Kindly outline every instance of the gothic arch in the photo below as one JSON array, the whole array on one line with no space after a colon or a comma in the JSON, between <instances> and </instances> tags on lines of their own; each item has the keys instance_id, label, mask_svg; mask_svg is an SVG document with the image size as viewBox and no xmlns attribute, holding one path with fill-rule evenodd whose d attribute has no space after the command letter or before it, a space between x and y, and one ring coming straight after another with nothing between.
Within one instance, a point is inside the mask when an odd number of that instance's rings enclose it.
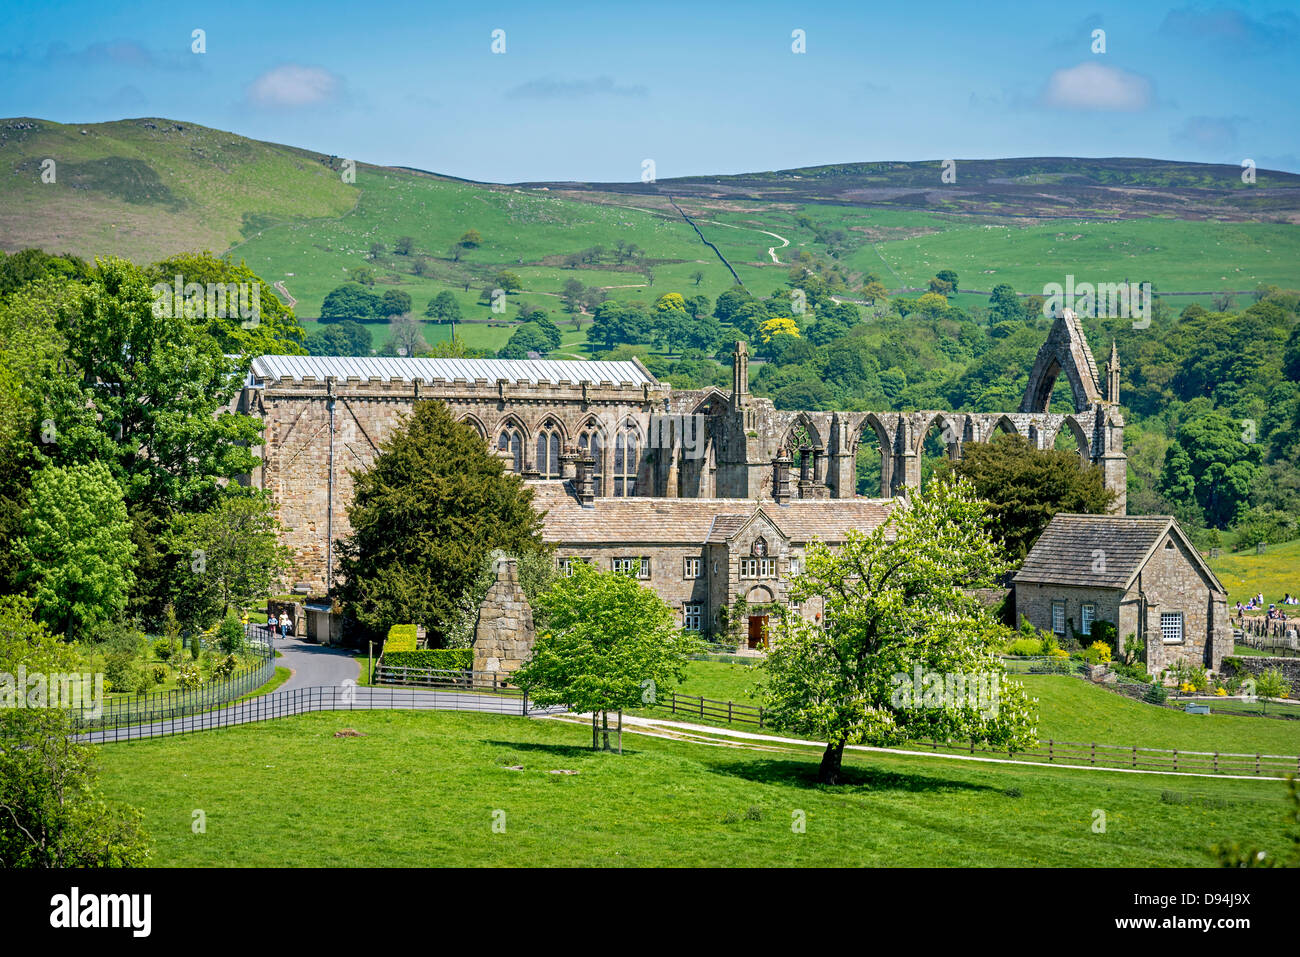
<instances>
[{"instance_id":1,"label":"gothic arch","mask_svg":"<svg viewBox=\"0 0 1300 957\"><path fill-rule=\"evenodd\" d=\"M527 429L519 418L511 414L503 418L496 428L496 439L492 448L505 459L508 470L521 474L527 467L527 453L530 437Z\"/></svg>"},{"instance_id":2,"label":"gothic arch","mask_svg":"<svg viewBox=\"0 0 1300 957\"><path fill-rule=\"evenodd\" d=\"M951 458L954 445L959 447L965 439L964 427L965 417L958 414L946 412L936 412L922 420L913 438L913 451L921 455L927 437L930 431L937 423L940 427L942 438Z\"/></svg>"},{"instance_id":3,"label":"gothic arch","mask_svg":"<svg viewBox=\"0 0 1300 957\"><path fill-rule=\"evenodd\" d=\"M476 430L485 443L487 442L488 433L486 428L478 417L472 413L468 413L459 420L463 423L467 424Z\"/></svg>"},{"instance_id":4,"label":"gothic arch","mask_svg":"<svg viewBox=\"0 0 1300 957\"><path fill-rule=\"evenodd\" d=\"M1038 353L1031 371L1020 411L1027 413L1048 412L1052 393L1059 375L1064 372L1070 385L1075 411L1081 411L1088 406L1101 401L1102 395L1097 367L1077 317L1067 308L1057 317L1045 342Z\"/></svg>"},{"instance_id":5,"label":"gothic arch","mask_svg":"<svg viewBox=\"0 0 1300 957\"><path fill-rule=\"evenodd\" d=\"M1087 432L1075 416L1071 415L1065 417L1063 427L1068 429L1074 439L1083 464L1088 465L1092 462L1091 445Z\"/></svg>"}]
</instances>

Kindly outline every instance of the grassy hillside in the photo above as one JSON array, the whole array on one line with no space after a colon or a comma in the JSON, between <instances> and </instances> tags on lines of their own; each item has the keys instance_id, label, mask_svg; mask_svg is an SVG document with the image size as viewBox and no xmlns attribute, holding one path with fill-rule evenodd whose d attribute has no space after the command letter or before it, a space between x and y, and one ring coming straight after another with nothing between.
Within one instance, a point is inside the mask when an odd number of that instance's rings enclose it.
<instances>
[{"instance_id":1,"label":"grassy hillside","mask_svg":"<svg viewBox=\"0 0 1300 957\"><path fill-rule=\"evenodd\" d=\"M986 290L1003 281L1029 293L1072 272L1082 281L1152 280L1161 292L1248 290L1261 283L1300 287L1300 232L1288 225L1300 200L1300 177L1263 171L1255 188L1244 188L1230 168L1136 160L1007 160L961 163L958 190L920 202L937 177L934 164L860 164L644 184L477 184L408 170L358 165L355 185L342 183L335 158L171 120L143 119L79 126L24 119L0 120L0 173L9 187L0 196L0 245L9 250L31 245L88 256L112 252L146 262L180 251L205 249L242 257L267 280L283 282L303 319L317 316L324 296L359 267L371 270L378 291L397 287L411 294L417 315L439 290L455 292L467 319L510 321L516 312L494 316L478 294L502 268L517 272L525 288L510 299L557 314L561 287L570 279L607 289L617 298L651 300L669 290L715 297L733 283L731 274L667 201L673 195L749 287L762 296L779 286L801 251L838 259L856 277L875 271L891 289L921 287L940 268L957 269L963 289ZM466 325L463 331L471 345L498 347L510 328ZM448 250L469 228L479 230L484 243L456 260ZM601 245L607 255L575 266L565 257ZM414 255L396 256L392 247L401 235L415 238ZM41 183L41 161L56 159L56 183ZM618 242L635 243L638 253L622 259L612 253ZM985 302L985 295L959 295L957 305Z\"/></svg>"},{"instance_id":2,"label":"grassy hillside","mask_svg":"<svg viewBox=\"0 0 1300 957\"><path fill-rule=\"evenodd\" d=\"M1208 559L1210 566L1228 590L1229 603L1234 606L1239 599L1244 602L1261 591L1268 602L1276 602L1286 594L1300 595L1300 539L1283 544L1267 546L1265 554L1256 554L1253 549L1239 553L1223 552L1218 559ZM1294 606L1288 606L1287 613L1293 617Z\"/></svg>"},{"instance_id":3,"label":"grassy hillside","mask_svg":"<svg viewBox=\"0 0 1300 957\"><path fill-rule=\"evenodd\" d=\"M147 263L181 251L207 249L219 254L260 226L281 221L340 216L355 204L358 192L327 166L328 157L182 122L151 118L97 124L69 125L34 119L0 119L0 174L6 187L0 195L0 242L7 251L34 245L52 252L70 251L84 257L113 253ZM42 161L54 159L55 182L42 182Z\"/></svg>"},{"instance_id":4,"label":"grassy hillside","mask_svg":"<svg viewBox=\"0 0 1300 957\"><path fill-rule=\"evenodd\" d=\"M479 714L380 712L311 715L170 739L105 746L101 753L107 795L142 807L159 866L543 866L1208 866L1210 844L1249 840L1277 853L1286 845L1281 783L1178 778L851 753L845 755L846 785L831 790L815 785L819 748L749 752L627 734L622 756L589 751L590 731L582 725ZM206 833L191 833L192 808L206 811ZM1095 808L1106 809L1107 831L1094 834L1091 825ZM793 811L802 811L807 833L792 831ZM346 726L366 737L334 738Z\"/></svg>"}]
</instances>

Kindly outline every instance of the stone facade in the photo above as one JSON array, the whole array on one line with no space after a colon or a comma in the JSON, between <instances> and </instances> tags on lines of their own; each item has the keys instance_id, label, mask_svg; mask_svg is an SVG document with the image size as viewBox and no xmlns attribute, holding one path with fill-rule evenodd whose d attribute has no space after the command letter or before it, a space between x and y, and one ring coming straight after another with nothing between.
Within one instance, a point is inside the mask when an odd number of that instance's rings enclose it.
<instances>
[{"instance_id":1,"label":"stone facade","mask_svg":"<svg viewBox=\"0 0 1300 957\"><path fill-rule=\"evenodd\" d=\"M1087 640L1086 620L1116 623L1118 652L1123 652L1129 635L1141 636L1145 645L1145 662L1152 675L1182 664L1219 670L1224 656L1232 654L1233 638L1228 616L1226 591L1173 518L1165 516L1115 516L1057 515L1038 540L1015 579L1015 610L1037 628Z\"/></svg>"},{"instance_id":2,"label":"stone facade","mask_svg":"<svg viewBox=\"0 0 1300 957\"><path fill-rule=\"evenodd\" d=\"M589 456L589 497L762 501L774 506L793 500L856 500L856 458L862 442L877 444L881 453L881 498L899 497L920 486L922 449L928 435L937 430L954 460L967 442L986 442L1000 431L1022 434L1038 448L1052 448L1059 434L1069 434L1084 462L1103 468L1106 485L1118 494L1115 511L1123 513L1126 463L1118 401L1119 363L1113 349L1104 396L1095 364L1076 320L1067 311L1056 321L1037 360L1021 410L1007 413L786 411L748 392L748 350L739 342L734 353L732 390L674 390L654 379L639 362L595 362L263 356L255 360L237 406L264 421L265 443L258 451L263 463L248 481L271 492L293 559L293 579L316 595L328 592L333 582L332 544L349 532L346 509L353 492L352 472L368 469L382 443L419 399L442 400L518 473L531 481L572 479L575 459ZM1047 403L1058 375L1069 378L1076 408L1072 413L1050 413Z\"/></svg>"},{"instance_id":3,"label":"stone facade","mask_svg":"<svg viewBox=\"0 0 1300 957\"><path fill-rule=\"evenodd\" d=\"M639 577L674 609L682 626L756 651L765 645L765 629L774 607L789 604L789 578L802 568L806 549L815 540L832 547L844 543L851 528L867 532L887 521L894 499L793 500L781 506L771 502L742 502L731 499L638 499L598 498L586 505L570 483L549 482L534 484L535 506L546 514L543 536L554 548L561 573L574 561L587 561L602 570L624 570ZM800 612L816 621L822 612L819 598L805 603Z\"/></svg>"},{"instance_id":4,"label":"stone facade","mask_svg":"<svg viewBox=\"0 0 1300 957\"><path fill-rule=\"evenodd\" d=\"M1280 670L1290 686L1290 698L1300 697L1300 657L1269 657L1252 655L1236 658L1240 663L1239 673L1244 677L1257 676L1274 669Z\"/></svg>"},{"instance_id":5,"label":"stone facade","mask_svg":"<svg viewBox=\"0 0 1300 957\"><path fill-rule=\"evenodd\" d=\"M509 674L517 670L530 658L535 638L534 623L530 605L518 581L517 561L507 557L498 560L496 566L496 580L489 589L479 609L473 644L474 656L473 671Z\"/></svg>"}]
</instances>

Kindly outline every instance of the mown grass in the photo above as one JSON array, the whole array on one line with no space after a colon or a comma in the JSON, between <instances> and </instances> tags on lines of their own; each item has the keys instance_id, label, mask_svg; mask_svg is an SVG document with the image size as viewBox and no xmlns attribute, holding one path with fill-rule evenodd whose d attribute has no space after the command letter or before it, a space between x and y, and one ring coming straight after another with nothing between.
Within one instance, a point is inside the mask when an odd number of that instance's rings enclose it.
<instances>
[{"instance_id":1,"label":"mown grass","mask_svg":"<svg viewBox=\"0 0 1300 957\"><path fill-rule=\"evenodd\" d=\"M553 721L451 713L363 712L310 715L184 737L104 746L102 782L109 797L141 806L156 846L153 864L171 866L1205 866L1213 842L1247 839L1277 853L1284 846L1283 787L1277 782L1190 779L863 754L846 754L848 784L832 789L815 784L817 754L805 749L762 754L625 734L623 756L589 751L586 727ZM206 814L206 833L194 834L190 827L197 808ZM1097 809L1105 811L1106 833L1093 833ZM1188 798L1175 803L1160 799L1172 787ZM346 727L366 736L334 738ZM802 817L805 833L791 828Z\"/></svg>"},{"instance_id":2,"label":"mown grass","mask_svg":"<svg viewBox=\"0 0 1300 957\"><path fill-rule=\"evenodd\" d=\"M1300 756L1300 723L1257 717L1230 715L1194 715L1137 701L1072 676L1018 675L1029 695L1038 699L1039 738L1116 745L1232 753L1265 753ZM750 691L761 678L762 670L724 662L689 662L687 679L676 690L684 694L757 706L760 700ZM660 707L637 710L640 715L727 727L726 720L703 720L682 710L671 715L665 702ZM756 725L734 724L743 731L761 731ZM773 728L762 728L763 733L779 734ZM1271 710L1287 705L1269 705Z\"/></svg>"}]
</instances>

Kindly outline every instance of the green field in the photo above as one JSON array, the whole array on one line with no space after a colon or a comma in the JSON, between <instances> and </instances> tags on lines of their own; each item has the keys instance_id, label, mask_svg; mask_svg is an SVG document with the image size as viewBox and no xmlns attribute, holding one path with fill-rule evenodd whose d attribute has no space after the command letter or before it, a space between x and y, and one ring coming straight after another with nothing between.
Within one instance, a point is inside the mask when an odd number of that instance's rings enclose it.
<instances>
[{"instance_id":1,"label":"green field","mask_svg":"<svg viewBox=\"0 0 1300 957\"><path fill-rule=\"evenodd\" d=\"M1010 766L875 754L846 754L847 785L828 789L814 783L818 754L807 748L755 753L627 734L624 756L590 752L586 727L554 721L448 713L362 712L350 714L317 714L177 738L104 746L103 783L109 797L142 807L159 866L1139 866L1206 866L1212 843L1240 839L1280 852L1285 844L1283 788L1278 782L1229 781ZM193 811L206 814L206 833L192 833ZM1097 808L1106 813L1106 833L1091 830ZM351 727L367 736L335 739L334 732ZM791 831L799 816L806 820L806 834Z\"/></svg>"},{"instance_id":2,"label":"green field","mask_svg":"<svg viewBox=\"0 0 1300 957\"><path fill-rule=\"evenodd\" d=\"M1257 593L1263 592L1266 602L1276 602L1286 593L1300 596L1300 539L1283 544L1267 546L1265 554L1256 554L1253 549L1239 553L1223 552L1218 559L1206 559L1227 590L1229 603L1232 607L1239 600L1244 602ZM1290 618L1300 614L1300 607L1287 606L1297 612L1287 611Z\"/></svg>"}]
</instances>

